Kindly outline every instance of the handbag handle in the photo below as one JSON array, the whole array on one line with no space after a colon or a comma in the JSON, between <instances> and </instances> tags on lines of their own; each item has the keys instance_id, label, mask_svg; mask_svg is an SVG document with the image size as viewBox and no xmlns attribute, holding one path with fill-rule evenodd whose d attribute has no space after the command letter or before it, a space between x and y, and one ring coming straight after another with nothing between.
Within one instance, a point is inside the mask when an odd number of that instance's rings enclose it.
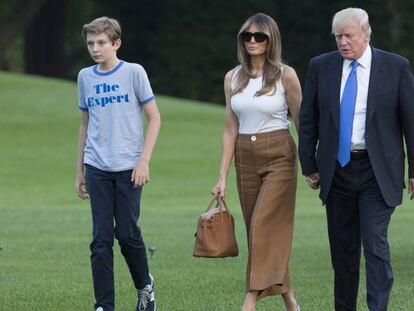
<instances>
[{"instance_id":1,"label":"handbag handle","mask_svg":"<svg viewBox=\"0 0 414 311\"><path fill-rule=\"evenodd\" d=\"M220 209L220 213L222 210L222 203L226 209L227 210L229 211L228 207L224 199L223 198L219 198L217 201L217 197L214 197L209 204L206 210L204 211L206 212L211 209L212 206L215 200L217 202L216 207L217 207Z\"/></svg>"}]
</instances>

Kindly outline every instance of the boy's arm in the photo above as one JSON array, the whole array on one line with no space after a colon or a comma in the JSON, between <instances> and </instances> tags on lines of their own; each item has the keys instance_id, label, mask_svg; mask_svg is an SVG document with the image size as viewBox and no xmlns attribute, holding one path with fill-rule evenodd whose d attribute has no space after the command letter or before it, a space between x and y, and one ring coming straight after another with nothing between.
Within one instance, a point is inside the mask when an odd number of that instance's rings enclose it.
<instances>
[{"instance_id":1,"label":"boy's arm","mask_svg":"<svg viewBox=\"0 0 414 311\"><path fill-rule=\"evenodd\" d=\"M148 121L143 150L139 160L131 175L131 180L134 184L134 188L142 186L149 181L149 162L155 145L161 124L159 111L157 107L155 99L154 99L147 103L143 106L144 112Z\"/></svg>"},{"instance_id":2,"label":"boy's arm","mask_svg":"<svg viewBox=\"0 0 414 311\"><path fill-rule=\"evenodd\" d=\"M77 160L76 175L76 179L75 186L77 194L81 199L88 199L88 192L85 179L84 172L84 150L86 142L88 122L89 117L87 111L81 111L81 119L79 133L78 156Z\"/></svg>"}]
</instances>

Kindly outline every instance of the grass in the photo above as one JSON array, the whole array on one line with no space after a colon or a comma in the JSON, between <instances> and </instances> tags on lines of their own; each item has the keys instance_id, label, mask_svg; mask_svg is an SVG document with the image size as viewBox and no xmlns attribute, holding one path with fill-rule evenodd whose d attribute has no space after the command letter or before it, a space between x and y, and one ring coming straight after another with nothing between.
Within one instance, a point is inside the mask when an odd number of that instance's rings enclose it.
<instances>
[{"instance_id":1,"label":"grass","mask_svg":"<svg viewBox=\"0 0 414 311\"><path fill-rule=\"evenodd\" d=\"M89 246L91 235L91 221L89 203L76 198L74 184L79 114L77 108L76 87L74 83L0 72L0 139L1 143L0 168L2 179L0 191L0 309L5 311L48 310L80 311L93 309L93 296L89 257ZM185 100L159 96L157 100L162 114L162 130L151 164L151 181L145 188L142 201L141 225L147 245L156 247L155 258L150 260L150 268L155 276L159 311L238 310L244 298L244 279L246 256L245 233L236 193L234 171L229 176L228 203L235 216L240 257L228 259L205 259L192 257L196 219L210 201L210 190L216 181L220 155L220 142L224 119L223 108ZM324 209L314 192L307 187L299 171L294 241L290 267L295 292L305 311L333 310L332 279ZM410 310L414 302L414 268L414 242L411 238L414 210L408 201L394 213L390 229L390 238L395 279L389 310ZM116 301L117 311L133 310L135 302L133 286L118 246L115 245ZM284 310L280 297L272 297L258 302L257 310ZM362 272L358 310L366 310L363 270Z\"/></svg>"}]
</instances>

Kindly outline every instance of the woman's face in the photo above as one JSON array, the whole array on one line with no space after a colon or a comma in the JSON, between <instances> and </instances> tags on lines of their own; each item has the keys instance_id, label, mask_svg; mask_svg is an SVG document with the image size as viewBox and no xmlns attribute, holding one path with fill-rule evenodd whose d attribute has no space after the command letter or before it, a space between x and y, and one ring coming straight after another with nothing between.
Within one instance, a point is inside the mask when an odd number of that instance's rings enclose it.
<instances>
[{"instance_id":1,"label":"woman's face","mask_svg":"<svg viewBox=\"0 0 414 311\"><path fill-rule=\"evenodd\" d=\"M250 56L258 56L264 54L265 54L267 45L268 43L268 38L255 24L251 24L241 35L242 41L243 39L244 46L247 52Z\"/></svg>"}]
</instances>

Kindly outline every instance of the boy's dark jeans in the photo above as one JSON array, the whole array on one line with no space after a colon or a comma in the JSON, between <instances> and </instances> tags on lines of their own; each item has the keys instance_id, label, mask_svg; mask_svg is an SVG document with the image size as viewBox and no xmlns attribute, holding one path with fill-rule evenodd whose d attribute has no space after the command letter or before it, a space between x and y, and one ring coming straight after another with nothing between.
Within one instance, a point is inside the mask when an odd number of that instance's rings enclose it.
<instances>
[{"instance_id":1,"label":"boy's dark jeans","mask_svg":"<svg viewBox=\"0 0 414 311\"><path fill-rule=\"evenodd\" d=\"M95 308L101 307L106 311L113 311L115 298L114 291L113 252L114 236L118 241L123 255L129 268L135 287L141 289L150 282L146 251L140 229L137 224L140 211L140 200L142 188L133 189L131 179L132 170L117 172L106 172L86 164L86 181L91 204L93 227L93 239L90 245L92 271L96 303Z\"/></svg>"}]
</instances>

